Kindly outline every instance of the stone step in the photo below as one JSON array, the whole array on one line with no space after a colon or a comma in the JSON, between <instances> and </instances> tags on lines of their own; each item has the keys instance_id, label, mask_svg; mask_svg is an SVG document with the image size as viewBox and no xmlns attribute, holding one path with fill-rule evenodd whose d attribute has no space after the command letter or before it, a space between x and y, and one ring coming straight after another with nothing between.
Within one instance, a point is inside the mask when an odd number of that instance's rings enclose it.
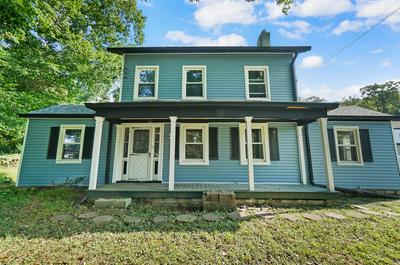
<instances>
[{"instance_id":1,"label":"stone step","mask_svg":"<svg viewBox=\"0 0 400 265\"><path fill-rule=\"evenodd\" d=\"M130 198L125 198L111 199L107 199L101 198L96 200L95 201L95 205L94 203L95 208L99 209L112 208L123 209L127 209L132 202L132 199Z\"/></svg>"}]
</instances>

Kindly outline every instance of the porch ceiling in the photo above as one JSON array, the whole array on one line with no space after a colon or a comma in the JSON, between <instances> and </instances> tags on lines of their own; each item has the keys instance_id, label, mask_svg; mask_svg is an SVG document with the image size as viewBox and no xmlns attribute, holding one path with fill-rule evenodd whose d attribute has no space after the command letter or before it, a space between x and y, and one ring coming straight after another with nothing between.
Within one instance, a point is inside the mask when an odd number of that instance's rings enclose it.
<instances>
[{"instance_id":1,"label":"porch ceiling","mask_svg":"<svg viewBox=\"0 0 400 265\"><path fill-rule=\"evenodd\" d=\"M286 120L290 121L309 120L313 120L323 117L327 117L327 111L337 107L338 103L314 103L292 102L234 102L218 101L196 102L172 102L158 101L156 102L130 102L108 103L85 103L86 107L96 111L96 116L101 116L111 120L128 119L169 119L170 116L177 116L178 118L195 119L225 119L229 120L236 119L242 119L246 116L251 116L255 119Z\"/></svg>"}]
</instances>

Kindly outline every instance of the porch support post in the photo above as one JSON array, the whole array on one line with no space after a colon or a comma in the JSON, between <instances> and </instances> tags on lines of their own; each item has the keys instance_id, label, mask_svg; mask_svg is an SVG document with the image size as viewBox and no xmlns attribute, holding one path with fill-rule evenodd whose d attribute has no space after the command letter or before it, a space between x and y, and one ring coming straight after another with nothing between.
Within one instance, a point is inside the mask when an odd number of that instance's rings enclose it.
<instances>
[{"instance_id":1,"label":"porch support post","mask_svg":"<svg viewBox=\"0 0 400 265\"><path fill-rule=\"evenodd\" d=\"M121 173L122 163L121 159L122 149L122 138L123 140L121 124L116 124L116 139L115 143L114 160L113 172L112 179L112 183L116 183L117 180L122 180L120 179Z\"/></svg>"},{"instance_id":2,"label":"porch support post","mask_svg":"<svg viewBox=\"0 0 400 265\"><path fill-rule=\"evenodd\" d=\"M175 116L171 116L170 119L170 143L169 164L169 171L168 190L173 192L174 188L174 184L175 164L175 149L176 129L176 125L177 117Z\"/></svg>"},{"instance_id":3,"label":"porch support post","mask_svg":"<svg viewBox=\"0 0 400 265\"><path fill-rule=\"evenodd\" d=\"M332 167L330 152L329 145L327 129L327 118L321 118L319 119L321 134L321 138L323 147L324 159L326 175L327 182L327 186L329 191L335 191L334 182L333 172Z\"/></svg>"},{"instance_id":4,"label":"porch support post","mask_svg":"<svg viewBox=\"0 0 400 265\"><path fill-rule=\"evenodd\" d=\"M246 127L247 148L248 173L249 187L250 191L254 191L255 190L254 179L253 157L252 136L252 125L251 120L252 122L252 117L245 117Z\"/></svg>"},{"instance_id":5,"label":"porch support post","mask_svg":"<svg viewBox=\"0 0 400 265\"><path fill-rule=\"evenodd\" d=\"M89 183L89 190L96 190L98 172L99 160L101 141L102 132L104 119L103 117L96 116L95 119L95 129L92 154L91 167Z\"/></svg>"},{"instance_id":6,"label":"porch support post","mask_svg":"<svg viewBox=\"0 0 400 265\"><path fill-rule=\"evenodd\" d=\"M299 162L299 167L300 171L301 181L302 184L306 184L307 180L306 179L306 173L305 158L304 149L303 134L303 130L304 126L298 126L296 127L297 133L298 144Z\"/></svg>"}]
</instances>

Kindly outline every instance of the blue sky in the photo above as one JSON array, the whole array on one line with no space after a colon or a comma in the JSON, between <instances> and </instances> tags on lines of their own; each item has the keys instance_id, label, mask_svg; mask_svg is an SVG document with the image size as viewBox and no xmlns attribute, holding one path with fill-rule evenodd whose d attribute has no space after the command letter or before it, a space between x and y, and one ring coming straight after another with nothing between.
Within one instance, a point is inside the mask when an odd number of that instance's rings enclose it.
<instances>
[{"instance_id":1,"label":"blue sky","mask_svg":"<svg viewBox=\"0 0 400 265\"><path fill-rule=\"evenodd\" d=\"M316 96L324 97L330 101L339 100L344 97L357 94L359 88L367 84L378 83L390 80L400 80L400 10L339 55L330 59L337 51L385 16L400 6L400 0L297 0L287 16L283 15L279 6L273 1L262 0L250 2L243 0L203 0L193 3L189 1L148 0L139 2L139 7L147 17L144 46L186 46L203 45L250 46L254 45L261 30L265 29L271 32L271 45L312 45L312 51L299 56L296 64L299 92L301 97Z\"/></svg>"}]
</instances>

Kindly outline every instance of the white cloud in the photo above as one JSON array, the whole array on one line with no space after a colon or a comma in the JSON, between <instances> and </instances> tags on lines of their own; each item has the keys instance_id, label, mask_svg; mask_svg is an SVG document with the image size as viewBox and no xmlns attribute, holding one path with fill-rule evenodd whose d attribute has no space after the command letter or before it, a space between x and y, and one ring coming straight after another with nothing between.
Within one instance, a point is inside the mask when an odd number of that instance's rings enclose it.
<instances>
[{"instance_id":1,"label":"white cloud","mask_svg":"<svg viewBox=\"0 0 400 265\"><path fill-rule=\"evenodd\" d=\"M293 39L299 39L303 37L306 34L311 32L311 24L305 21L301 20L297 20L295 21L290 22L284 21L278 22L274 22L272 23L276 25L282 27L282 28L278 30L279 33L288 38Z\"/></svg>"},{"instance_id":2,"label":"white cloud","mask_svg":"<svg viewBox=\"0 0 400 265\"><path fill-rule=\"evenodd\" d=\"M268 14L267 19L271 20L275 20L276 19L284 16L284 14L282 12L282 7L276 4L276 1L271 1L273 2L266 2L264 5L265 8Z\"/></svg>"},{"instance_id":3,"label":"white cloud","mask_svg":"<svg viewBox=\"0 0 400 265\"><path fill-rule=\"evenodd\" d=\"M391 13L393 11L399 6L397 5L393 5L399 1L387 0L356 0L356 16L360 18L371 19L376 21ZM400 30L400 13L396 12L386 20L382 23L388 25L392 28L396 30Z\"/></svg>"},{"instance_id":4,"label":"white cloud","mask_svg":"<svg viewBox=\"0 0 400 265\"><path fill-rule=\"evenodd\" d=\"M320 87L316 88L312 88L308 87L304 88L300 88L299 93L302 98L306 98L312 96L316 96L327 99L329 101L338 101L346 97L351 96L360 96L360 94L359 89L365 85L356 84L358 85L353 85L347 86L343 88L337 89L332 88L327 85L321 85Z\"/></svg>"},{"instance_id":5,"label":"white cloud","mask_svg":"<svg viewBox=\"0 0 400 265\"><path fill-rule=\"evenodd\" d=\"M384 52L383 51L383 49L379 48L377 49L375 49L371 51L372 54L376 54Z\"/></svg>"},{"instance_id":6,"label":"white cloud","mask_svg":"<svg viewBox=\"0 0 400 265\"><path fill-rule=\"evenodd\" d=\"M228 24L238 24L247 25L255 23L257 21L257 17L254 13L254 9L255 3L241 0L202 0L197 4L199 8L195 11L194 16L196 21L202 28L207 29L217 29L221 26Z\"/></svg>"},{"instance_id":7,"label":"white cloud","mask_svg":"<svg viewBox=\"0 0 400 265\"><path fill-rule=\"evenodd\" d=\"M386 60L384 60L379 64L383 67L388 68L392 66L392 64L390 60L384 59Z\"/></svg>"},{"instance_id":8,"label":"white cloud","mask_svg":"<svg viewBox=\"0 0 400 265\"><path fill-rule=\"evenodd\" d=\"M364 22L357 20L344 20L335 28L333 29L332 33L335 35L340 35L345 32L352 31L358 31L363 28L364 28L365 25Z\"/></svg>"},{"instance_id":9,"label":"white cloud","mask_svg":"<svg viewBox=\"0 0 400 265\"><path fill-rule=\"evenodd\" d=\"M243 46L247 45L246 41L243 36L234 33L220 36L216 38L211 38L196 36L189 35L181 31L168 31L165 36L165 38L173 43L181 45L196 46Z\"/></svg>"},{"instance_id":10,"label":"white cloud","mask_svg":"<svg viewBox=\"0 0 400 265\"><path fill-rule=\"evenodd\" d=\"M310 56L304 57L300 65L303 68L313 68L320 67L324 65L324 61L322 57L321 56L317 56L314 55Z\"/></svg>"},{"instance_id":11,"label":"white cloud","mask_svg":"<svg viewBox=\"0 0 400 265\"><path fill-rule=\"evenodd\" d=\"M333 16L347 12L353 11L354 6L350 0L306 0L304 2L297 4L293 6L291 14L301 17L320 16Z\"/></svg>"}]
</instances>

